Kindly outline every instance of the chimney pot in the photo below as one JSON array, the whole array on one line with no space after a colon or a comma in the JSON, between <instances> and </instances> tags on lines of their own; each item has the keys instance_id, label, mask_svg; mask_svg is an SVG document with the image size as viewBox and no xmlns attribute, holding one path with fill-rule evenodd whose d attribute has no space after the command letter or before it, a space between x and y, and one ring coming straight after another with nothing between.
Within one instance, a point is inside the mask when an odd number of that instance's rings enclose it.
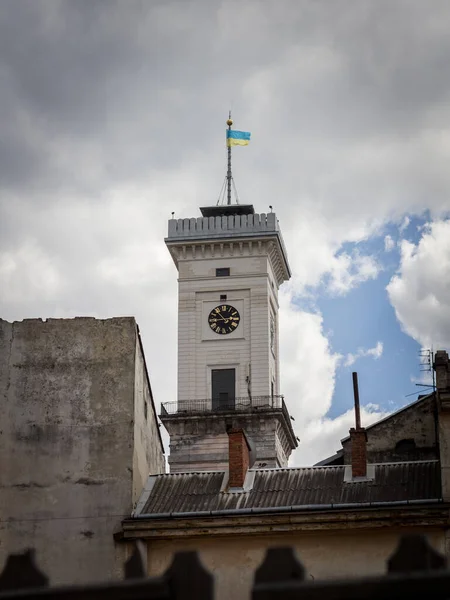
<instances>
[{"instance_id":1,"label":"chimney pot","mask_svg":"<svg viewBox=\"0 0 450 600\"><path fill-rule=\"evenodd\" d=\"M243 429L228 429L229 449L229 480L228 484L229 488L242 488L244 484L245 479L249 466L249 453L250 447Z\"/></svg>"}]
</instances>

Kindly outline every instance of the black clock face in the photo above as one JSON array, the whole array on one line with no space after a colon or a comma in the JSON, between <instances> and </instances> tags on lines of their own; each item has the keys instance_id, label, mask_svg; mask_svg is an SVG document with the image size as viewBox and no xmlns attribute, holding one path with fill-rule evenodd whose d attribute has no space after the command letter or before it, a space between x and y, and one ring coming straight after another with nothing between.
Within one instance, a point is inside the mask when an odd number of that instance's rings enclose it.
<instances>
[{"instance_id":1,"label":"black clock face","mask_svg":"<svg viewBox=\"0 0 450 600\"><path fill-rule=\"evenodd\" d=\"M239 326L240 320L239 312L232 305L224 304L214 308L209 314L208 321L210 328L218 334L225 335L232 333Z\"/></svg>"}]
</instances>

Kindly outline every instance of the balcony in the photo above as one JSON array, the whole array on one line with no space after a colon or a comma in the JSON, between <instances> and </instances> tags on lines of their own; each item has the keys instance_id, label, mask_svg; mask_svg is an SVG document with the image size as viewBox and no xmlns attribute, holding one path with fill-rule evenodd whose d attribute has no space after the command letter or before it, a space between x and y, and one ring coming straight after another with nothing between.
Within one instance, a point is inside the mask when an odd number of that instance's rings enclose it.
<instances>
[{"instance_id":1,"label":"balcony","mask_svg":"<svg viewBox=\"0 0 450 600\"><path fill-rule=\"evenodd\" d=\"M290 418L284 400L284 396L281 395L277 396L262 396L240 397L214 400L210 399L188 400L182 400L178 402L169 402L161 404L161 418L170 417L195 415L216 414L232 412L258 412L278 410L282 411L288 422Z\"/></svg>"},{"instance_id":2,"label":"balcony","mask_svg":"<svg viewBox=\"0 0 450 600\"><path fill-rule=\"evenodd\" d=\"M267 417L269 420L276 419L282 427L292 449L297 447L297 439L292 424L291 418L282 395L252 396L230 398L224 397L216 399L183 400L176 402L161 403L160 418L171 435L172 427L179 435L178 424L185 423L185 419L195 421L200 417L206 420L215 420L221 416L226 420L241 417L245 420L249 419L259 424L258 415Z\"/></svg>"}]
</instances>

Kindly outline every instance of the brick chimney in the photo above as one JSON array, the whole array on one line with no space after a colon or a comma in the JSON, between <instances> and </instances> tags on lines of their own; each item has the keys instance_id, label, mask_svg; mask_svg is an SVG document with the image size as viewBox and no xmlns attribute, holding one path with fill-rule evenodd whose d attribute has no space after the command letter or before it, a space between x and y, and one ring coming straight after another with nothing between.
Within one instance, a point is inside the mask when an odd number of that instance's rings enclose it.
<instances>
[{"instance_id":1,"label":"brick chimney","mask_svg":"<svg viewBox=\"0 0 450 600\"><path fill-rule=\"evenodd\" d=\"M358 429L352 428L350 429L351 451L352 478L359 477L367 477L367 439L366 430L361 427Z\"/></svg>"},{"instance_id":2,"label":"brick chimney","mask_svg":"<svg viewBox=\"0 0 450 600\"><path fill-rule=\"evenodd\" d=\"M243 429L237 429L233 428L228 430L229 448L229 475L228 488L242 488L244 484L245 479L249 466L250 457L249 456L250 447Z\"/></svg>"},{"instance_id":3,"label":"brick chimney","mask_svg":"<svg viewBox=\"0 0 450 600\"><path fill-rule=\"evenodd\" d=\"M367 476L367 436L365 428L361 427L359 395L357 372L352 372L354 396L355 410L355 419L356 427L350 429L351 451L352 478L365 477Z\"/></svg>"},{"instance_id":4,"label":"brick chimney","mask_svg":"<svg viewBox=\"0 0 450 600\"><path fill-rule=\"evenodd\" d=\"M442 350L438 350L435 354L434 359L434 365L433 365L436 375L436 389L441 410L450 410L450 365L448 353Z\"/></svg>"}]
</instances>

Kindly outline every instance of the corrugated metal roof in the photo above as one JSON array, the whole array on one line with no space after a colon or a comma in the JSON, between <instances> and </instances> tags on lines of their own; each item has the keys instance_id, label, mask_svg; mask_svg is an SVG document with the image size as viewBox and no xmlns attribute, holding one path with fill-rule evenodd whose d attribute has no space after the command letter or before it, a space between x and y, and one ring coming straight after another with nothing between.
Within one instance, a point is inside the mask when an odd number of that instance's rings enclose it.
<instances>
[{"instance_id":1,"label":"corrugated metal roof","mask_svg":"<svg viewBox=\"0 0 450 600\"><path fill-rule=\"evenodd\" d=\"M224 472L204 472L154 475L149 497L140 514L182 513L240 509L296 507L316 505L378 503L441 499L439 461L419 461L417 462L389 463L374 465L376 475L372 481L344 482L345 465L336 466L263 470L254 470L254 480L252 489L245 492L230 492L222 490Z\"/></svg>"}]
</instances>

